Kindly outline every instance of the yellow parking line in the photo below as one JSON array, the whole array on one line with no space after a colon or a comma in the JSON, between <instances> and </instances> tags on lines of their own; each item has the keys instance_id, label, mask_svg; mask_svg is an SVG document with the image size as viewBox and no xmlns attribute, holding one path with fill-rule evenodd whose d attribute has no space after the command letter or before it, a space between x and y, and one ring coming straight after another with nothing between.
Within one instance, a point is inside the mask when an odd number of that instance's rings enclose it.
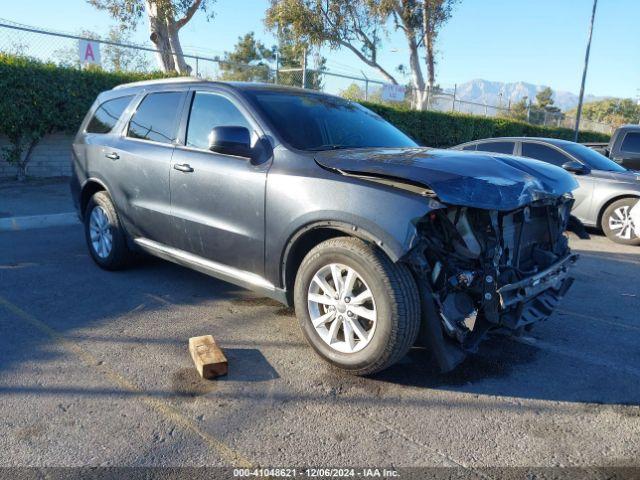
<instances>
[{"instance_id":1,"label":"yellow parking line","mask_svg":"<svg viewBox=\"0 0 640 480\"><path fill-rule=\"evenodd\" d=\"M41 332L49 336L64 348L74 354L88 367L92 369L98 369L114 384L121 389L136 394L139 399L152 408L166 419L180 426L201 438L208 446L219 454L224 460L237 467L250 468L253 464L241 454L210 434L201 430L195 422L181 414L179 410L167 403L146 393L139 387L115 371L104 364L98 367L98 359L74 343L66 339L62 335L45 323L0 296L0 305Z\"/></svg>"}]
</instances>

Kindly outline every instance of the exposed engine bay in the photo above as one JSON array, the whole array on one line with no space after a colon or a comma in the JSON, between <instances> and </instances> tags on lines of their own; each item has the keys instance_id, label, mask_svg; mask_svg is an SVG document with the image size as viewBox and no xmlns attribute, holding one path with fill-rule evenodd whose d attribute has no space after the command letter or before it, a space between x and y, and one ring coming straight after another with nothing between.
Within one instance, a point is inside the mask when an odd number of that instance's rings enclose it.
<instances>
[{"instance_id":1,"label":"exposed engine bay","mask_svg":"<svg viewBox=\"0 0 640 480\"><path fill-rule=\"evenodd\" d=\"M564 233L569 223L573 200L570 194L553 199L540 200L511 211L487 210L456 206L431 211L417 224L420 239L407 259L426 285L428 292L433 298L445 338L466 351L473 351L487 332L498 328L518 333L529 325L547 318L574 281L569 275L569 268L578 257L569 250L568 240Z\"/></svg>"}]
</instances>

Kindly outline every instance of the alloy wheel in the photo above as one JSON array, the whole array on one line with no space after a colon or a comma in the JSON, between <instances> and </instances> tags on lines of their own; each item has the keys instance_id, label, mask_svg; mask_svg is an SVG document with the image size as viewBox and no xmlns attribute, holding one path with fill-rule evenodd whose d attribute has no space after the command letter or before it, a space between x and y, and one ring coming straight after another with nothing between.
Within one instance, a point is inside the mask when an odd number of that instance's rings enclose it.
<instances>
[{"instance_id":1,"label":"alloy wheel","mask_svg":"<svg viewBox=\"0 0 640 480\"><path fill-rule=\"evenodd\" d=\"M375 332L377 316L375 301L371 290L360 274L350 267L342 264L332 263L319 269L312 278L308 291L308 309L313 326L320 337L325 343L335 350L342 353L355 353L366 347L371 340Z\"/></svg>"},{"instance_id":2,"label":"alloy wheel","mask_svg":"<svg viewBox=\"0 0 640 480\"><path fill-rule=\"evenodd\" d=\"M108 218L104 210L101 206L95 206L91 212L89 223L89 230L92 248L96 255L101 259L105 259L110 255L113 244L113 236Z\"/></svg>"},{"instance_id":3,"label":"alloy wheel","mask_svg":"<svg viewBox=\"0 0 640 480\"><path fill-rule=\"evenodd\" d=\"M630 213L630 206L624 205L615 209L608 219L609 229L614 232L616 237L627 240L631 239L634 232L634 225Z\"/></svg>"}]
</instances>

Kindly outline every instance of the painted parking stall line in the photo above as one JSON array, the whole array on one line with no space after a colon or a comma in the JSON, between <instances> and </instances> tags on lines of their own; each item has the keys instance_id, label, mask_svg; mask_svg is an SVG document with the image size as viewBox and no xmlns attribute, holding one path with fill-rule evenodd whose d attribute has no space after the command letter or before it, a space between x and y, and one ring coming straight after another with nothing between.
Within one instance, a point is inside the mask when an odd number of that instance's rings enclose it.
<instances>
[{"instance_id":1,"label":"painted parking stall line","mask_svg":"<svg viewBox=\"0 0 640 480\"><path fill-rule=\"evenodd\" d=\"M79 223L78 215L74 212L41 215L0 218L0 232L7 231L14 231L61 226L75 225Z\"/></svg>"},{"instance_id":2,"label":"painted parking stall line","mask_svg":"<svg viewBox=\"0 0 640 480\"><path fill-rule=\"evenodd\" d=\"M193 421L182 414L178 409L163 401L144 392L145 391L123 376L103 363L99 365L98 359L75 343L69 340L47 324L0 296L0 306L42 333L46 335L81 360L84 365L93 370L97 370L113 384L124 391L134 394L144 403L166 419L199 437L207 446L218 453L223 460L236 467L249 468L253 467L253 463L241 454L214 436L200 429Z\"/></svg>"}]
</instances>

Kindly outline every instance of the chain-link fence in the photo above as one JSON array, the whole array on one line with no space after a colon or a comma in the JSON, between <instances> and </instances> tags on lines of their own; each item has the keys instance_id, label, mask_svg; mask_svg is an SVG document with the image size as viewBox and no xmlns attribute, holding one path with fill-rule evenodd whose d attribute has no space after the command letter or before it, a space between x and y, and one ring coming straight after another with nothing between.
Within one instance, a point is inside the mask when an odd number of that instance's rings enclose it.
<instances>
[{"instance_id":1,"label":"chain-link fence","mask_svg":"<svg viewBox=\"0 0 640 480\"><path fill-rule=\"evenodd\" d=\"M107 71L145 72L150 73L159 69L159 56L167 55L175 57L172 52L163 52L149 46L125 42L112 30L107 36L99 36L90 32L75 34L51 30L45 30L0 19L0 52L22 56L26 56L68 67L85 68L90 64L95 64ZM202 55L186 48L181 57L186 65L186 74L209 80L228 80L271 83L319 90L353 99L380 103L385 102L384 88L385 82L378 79L354 76L323 69L305 68L302 60L299 66L283 66L276 64L262 64L258 65L233 63L219 57ZM460 98L455 87L441 88L421 92L406 88L404 104L423 110L464 113L488 117L501 116L513 117L512 105L480 103ZM540 112L532 118L530 106L521 118L536 124L574 128L575 119L560 112ZM580 128L610 134L613 126L583 119Z\"/></svg>"}]
</instances>

